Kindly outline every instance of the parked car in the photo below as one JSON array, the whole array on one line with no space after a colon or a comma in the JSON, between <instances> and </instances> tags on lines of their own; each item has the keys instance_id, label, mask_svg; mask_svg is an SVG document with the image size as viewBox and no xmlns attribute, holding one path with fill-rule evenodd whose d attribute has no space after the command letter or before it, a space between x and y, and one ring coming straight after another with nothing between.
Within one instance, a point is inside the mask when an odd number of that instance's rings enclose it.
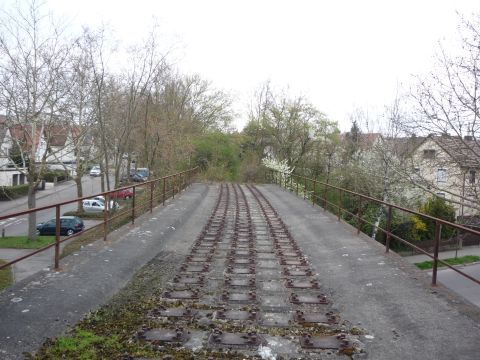
<instances>
[{"instance_id":1,"label":"parked car","mask_svg":"<svg viewBox=\"0 0 480 360\"><path fill-rule=\"evenodd\" d=\"M148 178L142 176L141 174L136 173L131 176L132 181L137 182L144 182L148 180Z\"/></svg>"},{"instance_id":2,"label":"parked car","mask_svg":"<svg viewBox=\"0 0 480 360\"><path fill-rule=\"evenodd\" d=\"M137 174L141 176L146 179L148 179L150 175L150 170L147 168L136 168L138 169L134 172Z\"/></svg>"},{"instance_id":3,"label":"parked car","mask_svg":"<svg viewBox=\"0 0 480 360\"><path fill-rule=\"evenodd\" d=\"M111 198L122 199L128 199L133 197L133 190L129 188L130 189L125 189L110 193L109 195Z\"/></svg>"},{"instance_id":4,"label":"parked car","mask_svg":"<svg viewBox=\"0 0 480 360\"><path fill-rule=\"evenodd\" d=\"M100 199L96 198L98 199L87 199L82 201L83 210L86 212L103 212L105 209L105 200ZM114 200L110 200L109 207L109 209L117 209L120 207L118 203L113 201Z\"/></svg>"},{"instance_id":5,"label":"parked car","mask_svg":"<svg viewBox=\"0 0 480 360\"><path fill-rule=\"evenodd\" d=\"M74 216L61 216L60 219L60 234L69 236L73 234L84 230L84 224L82 219L78 217ZM56 219L52 219L43 223L39 223L37 226L37 231L39 235L55 235L56 231Z\"/></svg>"},{"instance_id":6,"label":"parked car","mask_svg":"<svg viewBox=\"0 0 480 360\"><path fill-rule=\"evenodd\" d=\"M101 174L101 170L99 165L94 165L96 166L93 166L89 173L89 175L93 177L100 176Z\"/></svg>"}]
</instances>

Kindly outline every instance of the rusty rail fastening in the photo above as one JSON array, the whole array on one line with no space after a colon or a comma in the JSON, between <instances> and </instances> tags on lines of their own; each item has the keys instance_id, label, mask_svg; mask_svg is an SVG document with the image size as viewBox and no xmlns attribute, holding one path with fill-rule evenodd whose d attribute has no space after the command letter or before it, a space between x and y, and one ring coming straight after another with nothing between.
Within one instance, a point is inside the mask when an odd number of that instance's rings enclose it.
<instances>
[{"instance_id":1,"label":"rusty rail fastening","mask_svg":"<svg viewBox=\"0 0 480 360\"><path fill-rule=\"evenodd\" d=\"M462 276L480 285L480 280L464 272L443 260L438 257L442 228L448 227L475 235L480 237L480 232L470 228L428 215L362 194L346 189L303 176L278 172L271 169L270 178L272 182L282 187L282 177L293 179L298 183L303 183L304 189L304 200L307 196L309 184L312 189L311 194L312 205L322 204L325 211L330 207L336 210L339 222L344 214L348 214L357 220L357 234L360 233L362 224L374 225L363 217L362 210L362 203L367 202L380 205L386 209L386 229L377 226L378 230L385 234L386 238L385 245L385 251L387 254L390 250L390 245L392 238L429 257L433 260L432 277L432 286L437 286L438 263L451 269ZM393 210L398 210L402 212L417 216L435 223L434 247L433 255L405 239L395 235L392 231ZM342 206L345 198L345 194L350 194L358 199L358 208L357 213L352 213ZM337 192L339 201L335 202L328 200L328 189ZM317 185L323 185L324 189L323 193L323 197L317 195L316 190ZM286 188L287 179L283 182Z\"/></svg>"},{"instance_id":2,"label":"rusty rail fastening","mask_svg":"<svg viewBox=\"0 0 480 360\"><path fill-rule=\"evenodd\" d=\"M56 228L56 238L55 242L4 264L0 265L0 270L5 268L53 247L55 248L54 263L54 268L59 270L60 250L60 244L71 239L93 231L99 227L103 227L103 237L106 242L109 229L108 224L131 211L132 223L134 223L136 215L135 211L139 206L148 207L151 212L154 206L154 202L165 204L165 200L171 196L174 197L176 180L179 176L181 180L177 187L177 192L184 188L190 184L194 175L198 171L198 167L196 167L185 171L158 178L141 183L125 186L120 188L54 204L7 214L0 216L0 220L25 215L36 212L55 208ZM60 222L61 206L73 203L77 203L85 199L92 198L96 196L104 196L107 204L104 213L103 221L101 223L62 239L60 237ZM111 217L108 207L110 197L112 193L128 189L133 189L132 205L131 209L115 213ZM142 202L138 204L136 202L138 188L146 188L150 189L149 197ZM155 188L162 189L155 195ZM156 185L162 183L162 187Z\"/></svg>"}]
</instances>

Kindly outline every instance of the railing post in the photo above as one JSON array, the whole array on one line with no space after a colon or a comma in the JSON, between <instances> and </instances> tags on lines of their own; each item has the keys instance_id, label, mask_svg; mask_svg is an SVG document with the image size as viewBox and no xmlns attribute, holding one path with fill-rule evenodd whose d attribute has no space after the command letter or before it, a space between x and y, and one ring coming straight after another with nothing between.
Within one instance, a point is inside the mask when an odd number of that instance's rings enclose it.
<instances>
[{"instance_id":1,"label":"railing post","mask_svg":"<svg viewBox=\"0 0 480 360\"><path fill-rule=\"evenodd\" d=\"M132 226L135 222L135 210L136 194L136 187L134 184L133 188L132 205Z\"/></svg>"},{"instance_id":2,"label":"railing post","mask_svg":"<svg viewBox=\"0 0 480 360\"><path fill-rule=\"evenodd\" d=\"M312 199L312 207L315 203L316 189L316 180L317 179L313 180L313 184Z\"/></svg>"},{"instance_id":3,"label":"railing post","mask_svg":"<svg viewBox=\"0 0 480 360\"><path fill-rule=\"evenodd\" d=\"M150 184L150 213L154 212L153 211L153 194L154 188L154 184L153 180Z\"/></svg>"},{"instance_id":4,"label":"railing post","mask_svg":"<svg viewBox=\"0 0 480 360\"><path fill-rule=\"evenodd\" d=\"M307 180L305 179L307 179L304 175L304 200L306 200L307 184Z\"/></svg>"},{"instance_id":5,"label":"railing post","mask_svg":"<svg viewBox=\"0 0 480 360\"><path fill-rule=\"evenodd\" d=\"M163 197L162 202L164 206L165 204L165 198L166 192L165 194L166 188L166 179L164 176L163 181Z\"/></svg>"},{"instance_id":6,"label":"railing post","mask_svg":"<svg viewBox=\"0 0 480 360\"><path fill-rule=\"evenodd\" d=\"M58 270L59 268L60 246L60 232L61 228L60 219L60 205L56 205L56 219L55 240L55 245L54 266L55 270Z\"/></svg>"},{"instance_id":7,"label":"railing post","mask_svg":"<svg viewBox=\"0 0 480 360\"><path fill-rule=\"evenodd\" d=\"M299 191L299 187L298 178L297 176L296 183L296 195L298 196Z\"/></svg>"},{"instance_id":8,"label":"railing post","mask_svg":"<svg viewBox=\"0 0 480 360\"><path fill-rule=\"evenodd\" d=\"M361 221L362 213L362 198L360 195L359 198L358 208L357 215L357 235L359 235L361 230L362 220Z\"/></svg>"},{"instance_id":9,"label":"railing post","mask_svg":"<svg viewBox=\"0 0 480 360\"><path fill-rule=\"evenodd\" d=\"M441 237L442 225L437 220L435 224L435 233L434 254L433 262L432 275L432 286L436 286L437 284L437 278L438 260L439 246Z\"/></svg>"},{"instance_id":10,"label":"railing post","mask_svg":"<svg viewBox=\"0 0 480 360\"><path fill-rule=\"evenodd\" d=\"M328 204L327 193L327 185L325 182L324 189L324 211L328 210L327 209Z\"/></svg>"},{"instance_id":11,"label":"railing post","mask_svg":"<svg viewBox=\"0 0 480 360\"><path fill-rule=\"evenodd\" d=\"M109 205L109 201L108 194L105 195L104 212L103 226L104 228L104 241L107 241L108 227L108 219Z\"/></svg>"},{"instance_id":12,"label":"railing post","mask_svg":"<svg viewBox=\"0 0 480 360\"><path fill-rule=\"evenodd\" d=\"M388 208L387 223L387 229L386 246L386 253L388 253L390 248L391 231L392 223L392 207L390 204Z\"/></svg>"},{"instance_id":13,"label":"railing post","mask_svg":"<svg viewBox=\"0 0 480 360\"><path fill-rule=\"evenodd\" d=\"M176 178L176 174L173 175L173 179L172 181L173 183L172 190L173 188L172 199L174 199L175 195Z\"/></svg>"},{"instance_id":14,"label":"railing post","mask_svg":"<svg viewBox=\"0 0 480 360\"><path fill-rule=\"evenodd\" d=\"M338 209L338 213L337 215L338 221L340 221L342 208L343 202L343 192L339 187L339 196Z\"/></svg>"}]
</instances>

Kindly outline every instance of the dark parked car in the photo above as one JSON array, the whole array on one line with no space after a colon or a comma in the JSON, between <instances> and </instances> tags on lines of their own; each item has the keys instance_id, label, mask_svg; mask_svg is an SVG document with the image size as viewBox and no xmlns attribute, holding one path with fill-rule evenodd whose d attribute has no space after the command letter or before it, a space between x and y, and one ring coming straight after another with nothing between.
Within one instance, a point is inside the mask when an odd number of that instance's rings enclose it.
<instances>
[{"instance_id":1,"label":"dark parked car","mask_svg":"<svg viewBox=\"0 0 480 360\"><path fill-rule=\"evenodd\" d=\"M144 182L148 180L147 178L142 176L141 174L136 173L131 176L132 181L137 182Z\"/></svg>"},{"instance_id":2,"label":"dark parked car","mask_svg":"<svg viewBox=\"0 0 480 360\"><path fill-rule=\"evenodd\" d=\"M69 236L80 231L84 230L84 224L82 219L78 217L74 216L61 216L60 219L60 234ZM52 219L44 223L37 224L37 230L40 235L55 235L56 225L56 219Z\"/></svg>"}]
</instances>

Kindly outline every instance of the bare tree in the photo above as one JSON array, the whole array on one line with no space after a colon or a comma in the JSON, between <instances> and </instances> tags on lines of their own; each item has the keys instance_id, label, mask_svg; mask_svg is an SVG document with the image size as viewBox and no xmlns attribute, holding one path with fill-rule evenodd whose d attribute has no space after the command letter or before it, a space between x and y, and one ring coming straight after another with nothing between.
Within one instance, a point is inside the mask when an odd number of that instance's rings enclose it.
<instances>
[{"instance_id":1,"label":"bare tree","mask_svg":"<svg viewBox=\"0 0 480 360\"><path fill-rule=\"evenodd\" d=\"M436 156L424 161L425 165L432 169L444 168L449 170L449 177L452 181L449 187L441 185L433 178L419 172L412 171L416 165L412 162L410 172L410 179L416 186L426 192L434 195L439 192L447 194L447 200L462 207L467 206L480 210L478 203L478 189L475 182L466 181L472 172L480 171L480 146L478 133L480 129L479 115L480 95L480 15L478 14L471 19L462 19L460 30L460 42L461 48L457 54L451 55L441 46L435 68L426 76L418 77L418 86L411 92L411 98L415 107L414 113L404 118L401 123L403 131L410 135L427 136L441 152L449 156Z\"/></svg>"},{"instance_id":2,"label":"bare tree","mask_svg":"<svg viewBox=\"0 0 480 360\"><path fill-rule=\"evenodd\" d=\"M49 142L44 137L46 128L59 119L62 115L64 92L63 82L65 73L64 68L69 52L69 48L63 40L61 28L48 22L49 18L44 12L44 4L38 0L33 0L23 7L19 5L11 12L1 14L0 23L0 106L6 112L8 125L14 135L15 146L22 161L18 167L26 176L28 183L28 208L35 208L36 204L35 190L45 170L48 146L41 141ZM32 212L29 216L28 235L31 240L36 238L36 214Z\"/></svg>"}]
</instances>

